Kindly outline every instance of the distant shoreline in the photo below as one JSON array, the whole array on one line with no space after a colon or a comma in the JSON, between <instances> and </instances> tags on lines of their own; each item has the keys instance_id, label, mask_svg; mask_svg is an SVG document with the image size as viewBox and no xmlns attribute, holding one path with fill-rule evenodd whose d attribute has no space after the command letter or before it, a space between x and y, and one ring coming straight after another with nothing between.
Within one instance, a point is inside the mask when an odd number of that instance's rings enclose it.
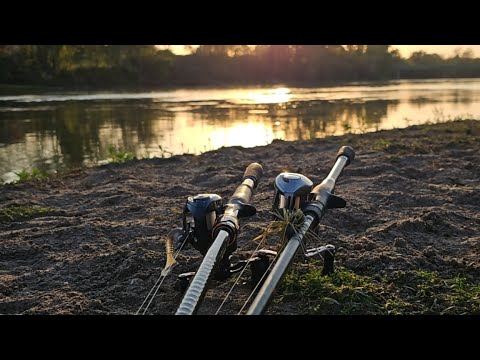
<instances>
[{"instance_id":1,"label":"distant shoreline","mask_svg":"<svg viewBox=\"0 0 480 360\"><path fill-rule=\"evenodd\" d=\"M278 87L309 88L346 86L379 85L395 82L410 81L426 81L430 80L434 81L463 80L480 79L480 76L465 77L427 77L397 78L378 80L344 81L306 82L276 82L254 83L229 83L187 84L147 85L115 86L98 86L94 85L82 86L74 86L67 84L20 84L0 83L0 96L14 93L23 94L25 90L32 91L40 93L47 92L77 91L82 92L96 91L101 92L112 92L116 91L121 92L154 91L166 91L182 89L210 89L223 88L227 89L234 88L259 88Z\"/></svg>"}]
</instances>

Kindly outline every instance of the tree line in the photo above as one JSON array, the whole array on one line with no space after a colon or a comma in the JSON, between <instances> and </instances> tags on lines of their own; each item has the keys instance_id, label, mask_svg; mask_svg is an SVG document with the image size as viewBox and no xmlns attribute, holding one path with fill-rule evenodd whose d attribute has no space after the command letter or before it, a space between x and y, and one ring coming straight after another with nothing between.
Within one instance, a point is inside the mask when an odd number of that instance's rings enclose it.
<instances>
[{"instance_id":1,"label":"tree line","mask_svg":"<svg viewBox=\"0 0 480 360\"><path fill-rule=\"evenodd\" d=\"M0 84L50 85L75 88L86 87L147 87L269 84L275 83L312 85L329 82L425 78L480 77L480 58L474 58L470 50L460 51L448 58L443 58L437 54L431 54L421 51L415 52L408 58L404 58L388 45L263 45L253 47L242 45L202 45L192 51L190 55L179 56L166 49L162 49L152 45L0 45Z\"/></svg>"}]
</instances>

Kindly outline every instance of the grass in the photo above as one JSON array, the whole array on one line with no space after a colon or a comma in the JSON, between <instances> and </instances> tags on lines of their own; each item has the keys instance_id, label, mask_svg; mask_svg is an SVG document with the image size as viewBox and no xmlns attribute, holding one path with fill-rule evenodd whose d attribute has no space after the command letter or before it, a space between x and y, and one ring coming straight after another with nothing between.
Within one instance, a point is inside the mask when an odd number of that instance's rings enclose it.
<instances>
[{"instance_id":1,"label":"grass","mask_svg":"<svg viewBox=\"0 0 480 360\"><path fill-rule=\"evenodd\" d=\"M18 172L13 172L20 178L15 182L17 183L21 183L26 181L33 180L40 181L48 178L48 174L44 171L41 170L37 168L33 168L30 172L28 170L24 169L22 171Z\"/></svg>"},{"instance_id":2,"label":"grass","mask_svg":"<svg viewBox=\"0 0 480 360\"><path fill-rule=\"evenodd\" d=\"M158 145L159 149L161 152L160 157L161 155L161 159L162 158L172 157L173 156L173 152L169 151L166 149L165 149L160 145ZM167 155L169 156L166 156Z\"/></svg>"},{"instance_id":3,"label":"grass","mask_svg":"<svg viewBox=\"0 0 480 360\"><path fill-rule=\"evenodd\" d=\"M116 147L112 145L111 144L108 148L108 155L111 163L123 163L134 158L134 154L130 152L125 151Z\"/></svg>"},{"instance_id":4,"label":"grass","mask_svg":"<svg viewBox=\"0 0 480 360\"><path fill-rule=\"evenodd\" d=\"M480 285L474 284L463 277L443 278L436 272L419 270L411 271L398 271L378 279L357 274L344 268L337 269L335 273L329 276L321 276L322 267L315 263L309 265L309 270L301 274L296 271L291 271L285 278L274 302L299 301L302 313L309 314L387 314L391 315L408 314L480 314Z\"/></svg>"},{"instance_id":5,"label":"grass","mask_svg":"<svg viewBox=\"0 0 480 360\"><path fill-rule=\"evenodd\" d=\"M20 183L32 180L41 181L50 178L49 174L42 170L34 167L31 171L24 169L19 172L13 172L20 178L14 183ZM133 153L123 150L112 145L108 146L108 162L113 163L123 163L130 160L134 159L136 157ZM173 153L160 147L161 152L161 157L164 158L173 156ZM0 178L0 185L4 185L4 181ZM149 158L147 153L147 158Z\"/></svg>"},{"instance_id":6,"label":"grass","mask_svg":"<svg viewBox=\"0 0 480 360\"><path fill-rule=\"evenodd\" d=\"M108 155L110 163L123 163L127 161L131 160L135 158L135 154L121 149L111 145L108 148ZM173 156L173 152L170 151L160 145L158 145L160 152L160 158L169 158ZM150 154L147 152L143 158L148 159L150 158Z\"/></svg>"},{"instance_id":7,"label":"grass","mask_svg":"<svg viewBox=\"0 0 480 360\"><path fill-rule=\"evenodd\" d=\"M379 139L374 142L372 147L374 150L381 151L388 149L392 144L392 142L388 140L383 139Z\"/></svg>"},{"instance_id":8,"label":"grass","mask_svg":"<svg viewBox=\"0 0 480 360\"><path fill-rule=\"evenodd\" d=\"M53 211L53 209L44 207L34 206L13 205L5 208L0 208L0 222L11 222L33 217L39 215L44 215L49 213Z\"/></svg>"},{"instance_id":9,"label":"grass","mask_svg":"<svg viewBox=\"0 0 480 360\"><path fill-rule=\"evenodd\" d=\"M440 124L434 127L422 125L411 128L412 134L410 137L405 137L391 133L371 133L364 137L348 135L344 137L344 143L354 147L358 153L368 151L383 152L398 157L411 154L433 154L440 148L444 148L450 146L456 146L459 144L467 146L477 146L480 141L480 126L478 126L478 121L463 121L452 120ZM391 159L395 161L399 159Z\"/></svg>"},{"instance_id":10,"label":"grass","mask_svg":"<svg viewBox=\"0 0 480 360\"><path fill-rule=\"evenodd\" d=\"M351 132L352 128L352 127L348 122L344 122L343 121L342 126L344 133L347 133Z\"/></svg>"},{"instance_id":11,"label":"grass","mask_svg":"<svg viewBox=\"0 0 480 360\"><path fill-rule=\"evenodd\" d=\"M260 235L253 239L253 241L260 241L263 246L268 238L268 237L275 236L280 236L282 245L286 242L288 228L291 227L296 231L298 231L302 225L304 221L304 213L300 210L293 211L286 209L280 209L270 212L274 217L276 221L272 221L265 227ZM309 232L305 235L308 237L316 235L312 232Z\"/></svg>"},{"instance_id":12,"label":"grass","mask_svg":"<svg viewBox=\"0 0 480 360\"><path fill-rule=\"evenodd\" d=\"M480 285L472 283L468 279L459 276L448 278L443 278L435 272L421 270L397 271L382 277L374 277L357 274L345 268L337 268L335 272L328 276L322 276L323 262L310 259L307 265L295 263L294 269L286 275L274 299L275 303L295 302L299 305L301 314L380 314L389 315L412 314L480 314ZM271 236L280 237L280 244L285 243L288 225L297 230L304 220L302 211L290 211L283 209L272 213L276 216L277 221L271 222L255 240L263 243ZM316 235L312 233L307 233L308 240L315 240Z\"/></svg>"}]
</instances>

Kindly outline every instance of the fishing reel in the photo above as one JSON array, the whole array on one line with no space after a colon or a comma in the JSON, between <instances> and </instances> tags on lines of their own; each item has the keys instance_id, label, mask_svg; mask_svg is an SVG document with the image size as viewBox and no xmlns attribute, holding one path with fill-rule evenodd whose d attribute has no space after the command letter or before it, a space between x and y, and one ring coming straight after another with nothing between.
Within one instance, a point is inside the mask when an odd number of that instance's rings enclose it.
<instances>
[{"instance_id":1,"label":"fishing reel","mask_svg":"<svg viewBox=\"0 0 480 360\"><path fill-rule=\"evenodd\" d=\"M292 211L301 210L313 199L316 194L313 188L313 182L306 176L297 173L283 172L276 177L274 184L275 194L274 192L273 210L279 212L279 210L284 209ZM324 265L322 275L329 274L334 272L334 263L335 247L331 244L322 247L307 250L304 255L307 257L312 257L316 255L320 256L324 260ZM295 230L291 224L288 224L286 231L287 238L291 238L295 234Z\"/></svg>"},{"instance_id":2,"label":"fishing reel","mask_svg":"<svg viewBox=\"0 0 480 360\"><path fill-rule=\"evenodd\" d=\"M197 195L188 197L183 209L182 223L184 232L189 238L189 243L203 255L205 255L213 241L212 231L218 217L220 217L223 213L223 202L221 197L216 194L199 194Z\"/></svg>"},{"instance_id":3,"label":"fishing reel","mask_svg":"<svg viewBox=\"0 0 480 360\"><path fill-rule=\"evenodd\" d=\"M274 221L285 217L286 212L296 212L297 210L301 210L306 202L313 187L313 182L305 176L297 173L283 172L277 176L274 182L274 197L272 209L276 214L273 218ZM294 235L295 231L292 225L289 223L286 230L286 234L288 238ZM295 222L300 221L300 217L293 221Z\"/></svg>"},{"instance_id":4,"label":"fishing reel","mask_svg":"<svg viewBox=\"0 0 480 360\"><path fill-rule=\"evenodd\" d=\"M310 193L313 187L313 182L305 176L297 173L284 172L277 176L274 183L275 192L274 196L273 209L285 209L294 210L301 209L306 201L307 201Z\"/></svg>"},{"instance_id":5,"label":"fishing reel","mask_svg":"<svg viewBox=\"0 0 480 360\"><path fill-rule=\"evenodd\" d=\"M199 194L197 195L188 197L183 209L182 220L182 236L177 237L176 244L177 249L182 248L186 243L190 244L204 256L214 241L214 228L220 218L223 216L225 208L221 197L216 194ZM218 280L223 280L240 271L249 264L252 270L252 285L257 283L269 264L268 258L274 252L265 250L257 252L250 260L242 260L232 265L230 260L232 253L237 249L237 244L234 240L227 248L223 257L220 261L215 277ZM179 289L184 289L196 272L189 272L178 275L179 285ZM244 218L253 215L256 211L254 207L250 205L244 205L245 209L242 212Z\"/></svg>"}]
</instances>

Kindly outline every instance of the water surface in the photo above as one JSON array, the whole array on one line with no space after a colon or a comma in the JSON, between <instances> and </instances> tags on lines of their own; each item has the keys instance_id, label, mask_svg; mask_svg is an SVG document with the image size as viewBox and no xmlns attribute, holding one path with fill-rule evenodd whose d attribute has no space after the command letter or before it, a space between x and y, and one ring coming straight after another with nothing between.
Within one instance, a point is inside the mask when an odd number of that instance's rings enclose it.
<instances>
[{"instance_id":1,"label":"water surface","mask_svg":"<svg viewBox=\"0 0 480 360\"><path fill-rule=\"evenodd\" d=\"M275 139L294 140L339 135L349 132L359 133L445 120L456 118L480 118L480 79L396 81L381 83L364 83L345 86L310 88L281 87L180 89L166 91L134 92L40 92L11 95L2 91L0 97L0 176L7 181L15 178L14 172L37 167L49 172L79 166L91 166L108 161L108 148L113 147L134 153L138 157L169 156L173 154L192 153L196 154L221 147L237 145L248 147L268 144Z\"/></svg>"}]
</instances>

